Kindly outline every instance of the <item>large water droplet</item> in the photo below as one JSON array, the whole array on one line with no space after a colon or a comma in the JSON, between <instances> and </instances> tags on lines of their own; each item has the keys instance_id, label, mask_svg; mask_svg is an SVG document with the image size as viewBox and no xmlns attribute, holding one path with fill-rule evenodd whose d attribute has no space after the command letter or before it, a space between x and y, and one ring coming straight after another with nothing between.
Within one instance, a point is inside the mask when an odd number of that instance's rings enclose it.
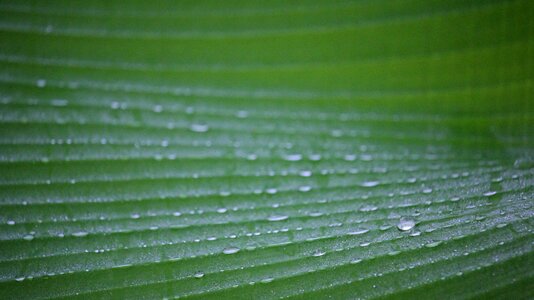
<instances>
[{"instance_id":1,"label":"large water droplet","mask_svg":"<svg viewBox=\"0 0 534 300\"><path fill-rule=\"evenodd\" d=\"M315 257L319 257L324 255L327 253L324 251L319 249L317 250L311 255Z\"/></svg>"},{"instance_id":2,"label":"large water droplet","mask_svg":"<svg viewBox=\"0 0 534 300\"><path fill-rule=\"evenodd\" d=\"M405 218L401 218L399 221L398 225L397 223L397 228L402 231L407 231L412 229L415 225L415 221L412 219Z\"/></svg>"},{"instance_id":3,"label":"large water droplet","mask_svg":"<svg viewBox=\"0 0 534 300\"><path fill-rule=\"evenodd\" d=\"M204 277L205 274L201 272L196 272L194 275L194 277L199 279Z\"/></svg>"}]
</instances>

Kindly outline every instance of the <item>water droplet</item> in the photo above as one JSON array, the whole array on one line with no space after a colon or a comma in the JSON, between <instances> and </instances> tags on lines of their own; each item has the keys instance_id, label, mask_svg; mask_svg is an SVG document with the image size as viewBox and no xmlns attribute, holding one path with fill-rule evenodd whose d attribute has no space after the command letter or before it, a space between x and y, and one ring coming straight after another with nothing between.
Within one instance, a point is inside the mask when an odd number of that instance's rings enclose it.
<instances>
[{"instance_id":1,"label":"water droplet","mask_svg":"<svg viewBox=\"0 0 534 300\"><path fill-rule=\"evenodd\" d=\"M327 253L324 251L319 249L317 250L311 255L315 257L319 257L324 255Z\"/></svg>"},{"instance_id":2,"label":"water droplet","mask_svg":"<svg viewBox=\"0 0 534 300\"><path fill-rule=\"evenodd\" d=\"M275 194L277 193L277 189L275 188L268 188L267 190L266 188L266 193L271 194Z\"/></svg>"},{"instance_id":3,"label":"water droplet","mask_svg":"<svg viewBox=\"0 0 534 300\"><path fill-rule=\"evenodd\" d=\"M36 82L37 87L42 88L44 88L46 85L46 80L44 79L38 79Z\"/></svg>"},{"instance_id":4,"label":"water droplet","mask_svg":"<svg viewBox=\"0 0 534 300\"><path fill-rule=\"evenodd\" d=\"M52 106L60 107L65 106L69 105L68 104L68 100L62 99L53 99L51 102Z\"/></svg>"},{"instance_id":5,"label":"water droplet","mask_svg":"<svg viewBox=\"0 0 534 300\"><path fill-rule=\"evenodd\" d=\"M207 132L209 130L209 126L207 124L201 123L195 123L190 126L190 130L194 132L198 132L200 133Z\"/></svg>"},{"instance_id":6,"label":"water droplet","mask_svg":"<svg viewBox=\"0 0 534 300\"><path fill-rule=\"evenodd\" d=\"M131 214L131 218L134 219L139 219L140 217L141 216L137 213L133 213L135 214Z\"/></svg>"},{"instance_id":7,"label":"water droplet","mask_svg":"<svg viewBox=\"0 0 534 300\"><path fill-rule=\"evenodd\" d=\"M7 225L11 225L9 226L15 225L15 221L11 220L8 220L7 223Z\"/></svg>"},{"instance_id":8,"label":"water droplet","mask_svg":"<svg viewBox=\"0 0 534 300\"><path fill-rule=\"evenodd\" d=\"M227 247L229 248L225 248L223 251L224 254L232 254L236 253L240 251L240 249L236 247Z\"/></svg>"},{"instance_id":9,"label":"water droplet","mask_svg":"<svg viewBox=\"0 0 534 300\"><path fill-rule=\"evenodd\" d=\"M360 228L358 229L353 230L349 232L348 231L348 235L359 235L364 234L370 231L368 230L370 229Z\"/></svg>"},{"instance_id":10,"label":"water droplet","mask_svg":"<svg viewBox=\"0 0 534 300\"><path fill-rule=\"evenodd\" d=\"M302 159L302 155L298 154L291 154L284 156L284 159L288 161L300 161Z\"/></svg>"},{"instance_id":11,"label":"water droplet","mask_svg":"<svg viewBox=\"0 0 534 300\"><path fill-rule=\"evenodd\" d=\"M487 191L489 192L485 192L483 195L487 197L493 196L494 195L498 193L495 191Z\"/></svg>"},{"instance_id":12,"label":"water droplet","mask_svg":"<svg viewBox=\"0 0 534 300\"><path fill-rule=\"evenodd\" d=\"M433 193L431 192L434 191L430 188L426 188L421 191L425 194Z\"/></svg>"},{"instance_id":13,"label":"water droplet","mask_svg":"<svg viewBox=\"0 0 534 300\"><path fill-rule=\"evenodd\" d=\"M352 154L348 154L344 156L344 160L349 161L354 161L356 159L356 155Z\"/></svg>"},{"instance_id":14,"label":"water droplet","mask_svg":"<svg viewBox=\"0 0 534 300\"><path fill-rule=\"evenodd\" d=\"M314 217L318 217L323 215L323 213L321 212L313 212L309 213L309 216Z\"/></svg>"},{"instance_id":15,"label":"water droplet","mask_svg":"<svg viewBox=\"0 0 534 300\"><path fill-rule=\"evenodd\" d=\"M360 208L361 213L362 212L366 212L375 211L378 209L376 206L370 205L366 205Z\"/></svg>"},{"instance_id":16,"label":"water droplet","mask_svg":"<svg viewBox=\"0 0 534 300\"><path fill-rule=\"evenodd\" d=\"M286 215L273 215L268 217L268 221L282 221L288 219L288 216Z\"/></svg>"},{"instance_id":17,"label":"water droplet","mask_svg":"<svg viewBox=\"0 0 534 300\"><path fill-rule=\"evenodd\" d=\"M312 172L308 170L303 170L299 172L299 175L303 177L310 177L312 174Z\"/></svg>"},{"instance_id":18,"label":"water droplet","mask_svg":"<svg viewBox=\"0 0 534 300\"><path fill-rule=\"evenodd\" d=\"M21 281L25 280L25 277L18 277L14 279L18 282L22 282Z\"/></svg>"},{"instance_id":19,"label":"water droplet","mask_svg":"<svg viewBox=\"0 0 534 300\"><path fill-rule=\"evenodd\" d=\"M261 282L262 283L269 283L273 281L275 279L271 277L267 277L269 278L262 279Z\"/></svg>"},{"instance_id":20,"label":"water droplet","mask_svg":"<svg viewBox=\"0 0 534 300\"><path fill-rule=\"evenodd\" d=\"M182 213L178 211L174 211L176 212L173 212L173 216L176 216L177 217L182 215Z\"/></svg>"},{"instance_id":21,"label":"water droplet","mask_svg":"<svg viewBox=\"0 0 534 300\"><path fill-rule=\"evenodd\" d=\"M397 223L397 228L402 231L406 231L410 230L415 227L415 222L413 219L401 218L398 224Z\"/></svg>"},{"instance_id":22,"label":"water droplet","mask_svg":"<svg viewBox=\"0 0 534 300\"><path fill-rule=\"evenodd\" d=\"M435 242L431 242L426 244L425 247L429 248L433 248L438 246L443 242L441 241L437 241Z\"/></svg>"},{"instance_id":23,"label":"water droplet","mask_svg":"<svg viewBox=\"0 0 534 300\"><path fill-rule=\"evenodd\" d=\"M301 192L307 192L311 190L311 186L300 186L298 190Z\"/></svg>"},{"instance_id":24,"label":"water droplet","mask_svg":"<svg viewBox=\"0 0 534 300\"><path fill-rule=\"evenodd\" d=\"M23 239L27 241L30 241L34 239L34 235L32 234L27 234L23 236Z\"/></svg>"},{"instance_id":25,"label":"water droplet","mask_svg":"<svg viewBox=\"0 0 534 300\"><path fill-rule=\"evenodd\" d=\"M366 181L362 183L361 186L366 187L374 187L380 184L379 183L378 181Z\"/></svg>"},{"instance_id":26,"label":"water droplet","mask_svg":"<svg viewBox=\"0 0 534 300\"><path fill-rule=\"evenodd\" d=\"M239 118L247 118L248 116L248 112L243 110L241 110L237 112L236 115Z\"/></svg>"},{"instance_id":27,"label":"water droplet","mask_svg":"<svg viewBox=\"0 0 534 300\"><path fill-rule=\"evenodd\" d=\"M350 264L356 264L361 262L363 260L361 259L357 258L359 259L352 259L350 262Z\"/></svg>"},{"instance_id":28,"label":"water droplet","mask_svg":"<svg viewBox=\"0 0 534 300\"><path fill-rule=\"evenodd\" d=\"M161 112L163 109L161 105L158 104L153 107L153 111L157 113Z\"/></svg>"},{"instance_id":29,"label":"water droplet","mask_svg":"<svg viewBox=\"0 0 534 300\"><path fill-rule=\"evenodd\" d=\"M204 277L205 274L201 272L196 272L194 275L194 277L199 279Z\"/></svg>"},{"instance_id":30,"label":"water droplet","mask_svg":"<svg viewBox=\"0 0 534 300\"><path fill-rule=\"evenodd\" d=\"M76 232L72 234L73 236L78 237L84 237L88 235L88 232L82 231L78 231L80 232Z\"/></svg>"},{"instance_id":31,"label":"water droplet","mask_svg":"<svg viewBox=\"0 0 534 300\"><path fill-rule=\"evenodd\" d=\"M501 223L495 226L498 228L503 228L507 226L509 224L505 223Z\"/></svg>"},{"instance_id":32,"label":"water droplet","mask_svg":"<svg viewBox=\"0 0 534 300\"><path fill-rule=\"evenodd\" d=\"M217 211L219 213L226 213L227 212L227 208L218 208Z\"/></svg>"}]
</instances>

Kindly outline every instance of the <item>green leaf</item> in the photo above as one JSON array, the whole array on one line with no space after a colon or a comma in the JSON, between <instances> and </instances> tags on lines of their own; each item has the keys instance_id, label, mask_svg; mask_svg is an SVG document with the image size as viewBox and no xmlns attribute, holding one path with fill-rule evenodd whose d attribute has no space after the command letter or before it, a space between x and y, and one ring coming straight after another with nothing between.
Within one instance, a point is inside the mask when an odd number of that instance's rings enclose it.
<instances>
[{"instance_id":1,"label":"green leaf","mask_svg":"<svg viewBox=\"0 0 534 300\"><path fill-rule=\"evenodd\" d=\"M419 299L476 298L526 299L534 297L534 138L533 82L534 78L534 1L417 0L397 1L259 1L107 1L0 1L0 299L101 298L125 299L152 298L251 299L295 298L308 299L400 298Z\"/></svg>"}]
</instances>

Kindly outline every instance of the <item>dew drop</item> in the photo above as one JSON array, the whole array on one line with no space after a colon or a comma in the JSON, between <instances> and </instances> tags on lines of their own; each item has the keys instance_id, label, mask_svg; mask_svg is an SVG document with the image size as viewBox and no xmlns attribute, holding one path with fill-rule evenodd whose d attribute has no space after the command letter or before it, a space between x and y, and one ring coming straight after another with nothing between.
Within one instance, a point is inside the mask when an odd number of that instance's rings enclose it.
<instances>
[{"instance_id":1,"label":"dew drop","mask_svg":"<svg viewBox=\"0 0 534 300\"><path fill-rule=\"evenodd\" d=\"M267 277L269 278L262 279L261 282L262 283L269 283L273 281L275 279L271 277Z\"/></svg>"},{"instance_id":2,"label":"dew drop","mask_svg":"<svg viewBox=\"0 0 534 300\"><path fill-rule=\"evenodd\" d=\"M302 159L302 155L298 154L289 154L284 157L285 160L290 161L300 161Z\"/></svg>"},{"instance_id":3,"label":"dew drop","mask_svg":"<svg viewBox=\"0 0 534 300\"><path fill-rule=\"evenodd\" d=\"M30 241L34 239L34 235L32 234L27 234L23 236L23 239L27 241Z\"/></svg>"},{"instance_id":4,"label":"dew drop","mask_svg":"<svg viewBox=\"0 0 534 300\"><path fill-rule=\"evenodd\" d=\"M371 205L366 205L361 208L360 209L361 212L366 212L375 211L379 208L378 207Z\"/></svg>"},{"instance_id":5,"label":"dew drop","mask_svg":"<svg viewBox=\"0 0 534 300\"><path fill-rule=\"evenodd\" d=\"M322 256L326 254L326 252L322 250L316 250L312 255L312 256L317 257L318 257Z\"/></svg>"},{"instance_id":6,"label":"dew drop","mask_svg":"<svg viewBox=\"0 0 534 300\"><path fill-rule=\"evenodd\" d=\"M288 216L286 215L273 215L268 217L268 221L274 221L272 222L278 221L282 221L288 219Z\"/></svg>"},{"instance_id":7,"label":"dew drop","mask_svg":"<svg viewBox=\"0 0 534 300\"><path fill-rule=\"evenodd\" d=\"M223 251L224 254L234 254L240 251L240 249L236 247L227 247L229 248L225 248Z\"/></svg>"},{"instance_id":8,"label":"dew drop","mask_svg":"<svg viewBox=\"0 0 534 300\"><path fill-rule=\"evenodd\" d=\"M243 110L241 110L236 113L236 117L241 118L247 118L248 116L248 112Z\"/></svg>"},{"instance_id":9,"label":"dew drop","mask_svg":"<svg viewBox=\"0 0 534 300\"><path fill-rule=\"evenodd\" d=\"M348 235L359 235L364 234L370 231L368 230L370 229L360 228L358 229L353 230L349 232L348 231Z\"/></svg>"},{"instance_id":10,"label":"dew drop","mask_svg":"<svg viewBox=\"0 0 534 300\"><path fill-rule=\"evenodd\" d=\"M11 220L8 220L7 223L7 225L11 225L9 226L15 225L15 221Z\"/></svg>"},{"instance_id":11,"label":"dew drop","mask_svg":"<svg viewBox=\"0 0 534 300\"><path fill-rule=\"evenodd\" d=\"M366 181L362 183L361 186L366 187L374 187L378 185L380 183L377 181Z\"/></svg>"},{"instance_id":12,"label":"dew drop","mask_svg":"<svg viewBox=\"0 0 534 300\"><path fill-rule=\"evenodd\" d=\"M72 234L73 236L78 237L84 237L88 235L88 232L82 231L78 231L80 232L76 232Z\"/></svg>"},{"instance_id":13,"label":"dew drop","mask_svg":"<svg viewBox=\"0 0 534 300\"><path fill-rule=\"evenodd\" d=\"M486 192L482 195L488 197L489 197L494 195L498 192L494 191L490 191Z\"/></svg>"},{"instance_id":14,"label":"dew drop","mask_svg":"<svg viewBox=\"0 0 534 300\"><path fill-rule=\"evenodd\" d=\"M266 188L266 193L269 194L275 194L277 193L277 189L275 188L268 188L267 190Z\"/></svg>"},{"instance_id":15,"label":"dew drop","mask_svg":"<svg viewBox=\"0 0 534 300\"><path fill-rule=\"evenodd\" d=\"M182 215L182 213L178 211L174 211L176 212L173 212L173 216L176 216L177 217Z\"/></svg>"},{"instance_id":16,"label":"dew drop","mask_svg":"<svg viewBox=\"0 0 534 300\"><path fill-rule=\"evenodd\" d=\"M308 170L303 170L299 172L299 175L303 177L310 177L312 174L312 172Z\"/></svg>"},{"instance_id":17,"label":"dew drop","mask_svg":"<svg viewBox=\"0 0 534 300\"><path fill-rule=\"evenodd\" d=\"M194 275L195 278L199 279L204 277L205 275L204 273L200 272L196 272Z\"/></svg>"},{"instance_id":18,"label":"dew drop","mask_svg":"<svg viewBox=\"0 0 534 300\"><path fill-rule=\"evenodd\" d=\"M60 107L65 106L69 105L68 104L68 100L62 99L53 99L51 102L52 106Z\"/></svg>"},{"instance_id":19,"label":"dew drop","mask_svg":"<svg viewBox=\"0 0 534 300\"><path fill-rule=\"evenodd\" d=\"M21 281L25 280L25 277L18 277L14 279L18 282L23 282Z\"/></svg>"},{"instance_id":20,"label":"dew drop","mask_svg":"<svg viewBox=\"0 0 534 300\"><path fill-rule=\"evenodd\" d=\"M311 186L301 186L297 189L301 192L309 192L311 190Z\"/></svg>"},{"instance_id":21,"label":"dew drop","mask_svg":"<svg viewBox=\"0 0 534 300\"><path fill-rule=\"evenodd\" d=\"M46 85L46 80L44 79L38 79L36 82L37 87L42 88L44 88Z\"/></svg>"},{"instance_id":22,"label":"dew drop","mask_svg":"<svg viewBox=\"0 0 534 300\"><path fill-rule=\"evenodd\" d=\"M226 213L227 212L227 208L219 208L218 207L217 212L223 214L221 213Z\"/></svg>"},{"instance_id":23,"label":"dew drop","mask_svg":"<svg viewBox=\"0 0 534 300\"><path fill-rule=\"evenodd\" d=\"M139 219L140 217L141 216L137 213L133 213L135 214L131 214L131 218L134 219Z\"/></svg>"},{"instance_id":24,"label":"dew drop","mask_svg":"<svg viewBox=\"0 0 534 300\"><path fill-rule=\"evenodd\" d=\"M200 133L207 132L209 130L209 126L207 124L199 123L195 123L191 125L190 128L191 131Z\"/></svg>"},{"instance_id":25,"label":"dew drop","mask_svg":"<svg viewBox=\"0 0 534 300\"><path fill-rule=\"evenodd\" d=\"M402 231L406 231L410 230L415 227L415 222L413 219L401 218L398 224L397 223L397 228Z\"/></svg>"},{"instance_id":26,"label":"dew drop","mask_svg":"<svg viewBox=\"0 0 534 300\"><path fill-rule=\"evenodd\" d=\"M435 241L437 242L431 242L426 244L425 247L429 248L433 248L438 246L443 242L439 241Z\"/></svg>"}]
</instances>

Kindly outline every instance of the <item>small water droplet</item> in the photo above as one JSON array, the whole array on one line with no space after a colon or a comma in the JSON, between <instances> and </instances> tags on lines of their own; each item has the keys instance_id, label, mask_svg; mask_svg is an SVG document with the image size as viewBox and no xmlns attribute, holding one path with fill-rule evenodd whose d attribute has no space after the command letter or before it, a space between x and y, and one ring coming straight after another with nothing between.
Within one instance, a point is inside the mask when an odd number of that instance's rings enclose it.
<instances>
[{"instance_id":1,"label":"small water droplet","mask_svg":"<svg viewBox=\"0 0 534 300\"><path fill-rule=\"evenodd\" d=\"M366 187L374 187L380 184L379 183L378 181L366 181L362 183L361 186Z\"/></svg>"},{"instance_id":2,"label":"small water droplet","mask_svg":"<svg viewBox=\"0 0 534 300\"><path fill-rule=\"evenodd\" d=\"M327 253L324 251L319 249L317 250L311 255L315 257L319 257L324 255Z\"/></svg>"},{"instance_id":3,"label":"small water droplet","mask_svg":"<svg viewBox=\"0 0 534 300\"><path fill-rule=\"evenodd\" d=\"M489 192L485 192L483 195L487 197L493 196L494 195L498 193L495 191L487 191Z\"/></svg>"},{"instance_id":4,"label":"small water droplet","mask_svg":"<svg viewBox=\"0 0 534 300\"><path fill-rule=\"evenodd\" d=\"M163 109L161 105L158 104L154 106L153 109L154 112L158 113L162 112Z\"/></svg>"},{"instance_id":5,"label":"small water droplet","mask_svg":"<svg viewBox=\"0 0 534 300\"><path fill-rule=\"evenodd\" d=\"M241 110L237 112L236 115L239 118L247 118L248 116L248 112L243 110Z\"/></svg>"},{"instance_id":6,"label":"small water droplet","mask_svg":"<svg viewBox=\"0 0 534 300\"><path fill-rule=\"evenodd\" d=\"M299 175L303 177L310 177L312 174L313 173L309 170L303 170L299 172Z\"/></svg>"},{"instance_id":7,"label":"small water droplet","mask_svg":"<svg viewBox=\"0 0 534 300\"><path fill-rule=\"evenodd\" d=\"M378 207L371 205L366 205L360 208L361 213L362 212L366 212L375 211L379 208Z\"/></svg>"},{"instance_id":8,"label":"small water droplet","mask_svg":"<svg viewBox=\"0 0 534 300\"><path fill-rule=\"evenodd\" d=\"M7 225L11 225L9 226L15 225L15 221L11 220L8 220L7 223Z\"/></svg>"},{"instance_id":9,"label":"small water droplet","mask_svg":"<svg viewBox=\"0 0 534 300\"><path fill-rule=\"evenodd\" d=\"M139 219L140 218L140 214L136 213L132 213L134 214L131 214L131 218L134 219Z\"/></svg>"},{"instance_id":10,"label":"small water droplet","mask_svg":"<svg viewBox=\"0 0 534 300\"><path fill-rule=\"evenodd\" d=\"M412 229L415 225L415 221L412 219L405 218L401 218L398 224L397 223L397 228L402 231L407 231Z\"/></svg>"},{"instance_id":11,"label":"small water droplet","mask_svg":"<svg viewBox=\"0 0 534 300\"><path fill-rule=\"evenodd\" d=\"M18 282L21 282L25 280L25 277L18 277L14 279Z\"/></svg>"},{"instance_id":12,"label":"small water droplet","mask_svg":"<svg viewBox=\"0 0 534 300\"><path fill-rule=\"evenodd\" d=\"M223 249L223 253L226 254L234 254L240 251L240 249L236 247L230 247Z\"/></svg>"},{"instance_id":13,"label":"small water droplet","mask_svg":"<svg viewBox=\"0 0 534 300\"><path fill-rule=\"evenodd\" d=\"M369 230L369 229L362 228L358 228L358 229L353 230L347 233L349 235L359 235L364 234L370 231Z\"/></svg>"},{"instance_id":14,"label":"small water droplet","mask_svg":"<svg viewBox=\"0 0 534 300\"><path fill-rule=\"evenodd\" d=\"M42 88L44 88L46 85L46 80L44 79L38 79L36 82L37 87Z\"/></svg>"},{"instance_id":15,"label":"small water droplet","mask_svg":"<svg viewBox=\"0 0 534 300\"><path fill-rule=\"evenodd\" d=\"M431 192L434 191L430 188L426 188L421 191L425 194L433 193Z\"/></svg>"},{"instance_id":16,"label":"small water droplet","mask_svg":"<svg viewBox=\"0 0 534 300\"><path fill-rule=\"evenodd\" d=\"M176 212L173 212L173 216L176 216L177 217L182 215L182 213L178 211L174 211Z\"/></svg>"},{"instance_id":17,"label":"small water droplet","mask_svg":"<svg viewBox=\"0 0 534 300\"><path fill-rule=\"evenodd\" d=\"M199 279L204 277L205 275L204 273L200 272L196 272L194 275L195 278Z\"/></svg>"},{"instance_id":18,"label":"small water droplet","mask_svg":"<svg viewBox=\"0 0 534 300\"><path fill-rule=\"evenodd\" d=\"M275 279L271 277L267 277L269 278L262 279L261 282L262 283L269 283L273 281Z\"/></svg>"},{"instance_id":19,"label":"small water droplet","mask_svg":"<svg viewBox=\"0 0 534 300\"><path fill-rule=\"evenodd\" d=\"M268 217L268 221L282 221L288 219L288 216L286 215L273 215Z\"/></svg>"},{"instance_id":20,"label":"small water droplet","mask_svg":"<svg viewBox=\"0 0 534 300\"><path fill-rule=\"evenodd\" d=\"M190 130L194 132L198 132L200 133L207 132L209 130L209 126L207 124L201 123L195 123L190 126Z\"/></svg>"},{"instance_id":21,"label":"small water droplet","mask_svg":"<svg viewBox=\"0 0 534 300\"><path fill-rule=\"evenodd\" d=\"M217 211L219 213L226 213L227 212L227 208L218 208Z\"/></svg>"},{"instance_id":22,"label":"small water droplet","mask_svg":"<svg viewBox=\"0 0 534 300\"><path fill-rule=\"evenodd\" d=\"M72 234L73 236L78 237L84 237L88 235L88 232L82 231L78 231L80 232L76 232Z\"/></svg>"},{"instance_id":23,"label":"small water droplet","mask_svg":"<svg viewBox=\"0 0 534 300\"><path fill-rule=\"evenodd\" d=\"M425 247L429 248L433 248L438 246L443 242L441 241L437 241L435 242L431 242L426 244Z\"/></svg>"},{"instance_id":24,"label":"small water droplet","mask_svg":"<svg viewBox=\"0 0 534 300\"><path fill-rule=\"evenodd\" d=\"M266 188L266 193L269 194L275 194L277 193L277 189L275 188L268 188L267 190Z\"/></svg>"},{"instance_id":25,"label":"small water droplet","mask_svg":"<svg viewBox=\"0 0 534 300\"><path fill-rule=\"evenodd\" d=\"M311 186L301 186L297 189L301 192L309 192L311 190Z\"/></svg>"},{"instance_id":26,"label":"small water droplet","mask_svg":"<svg viewBox=\"0 0 534 300\"><path fill-rule=\"evenodd\" d=\"M284 159L288 161L300 161L302 159L302 155L300 154L291 154L284 156Z\"/></svg>"},{"instance_id":27,"label":"small water droplet","mask_svg":"<svg viewBox=\"0 0 534 300\"><path fill-rule=\"evenodd\" d=\"M60 107L65 106L69 105L68 104L68 100L62 99L53 99L51 102L52 106Z\"/></svg>"}]
</instances>

